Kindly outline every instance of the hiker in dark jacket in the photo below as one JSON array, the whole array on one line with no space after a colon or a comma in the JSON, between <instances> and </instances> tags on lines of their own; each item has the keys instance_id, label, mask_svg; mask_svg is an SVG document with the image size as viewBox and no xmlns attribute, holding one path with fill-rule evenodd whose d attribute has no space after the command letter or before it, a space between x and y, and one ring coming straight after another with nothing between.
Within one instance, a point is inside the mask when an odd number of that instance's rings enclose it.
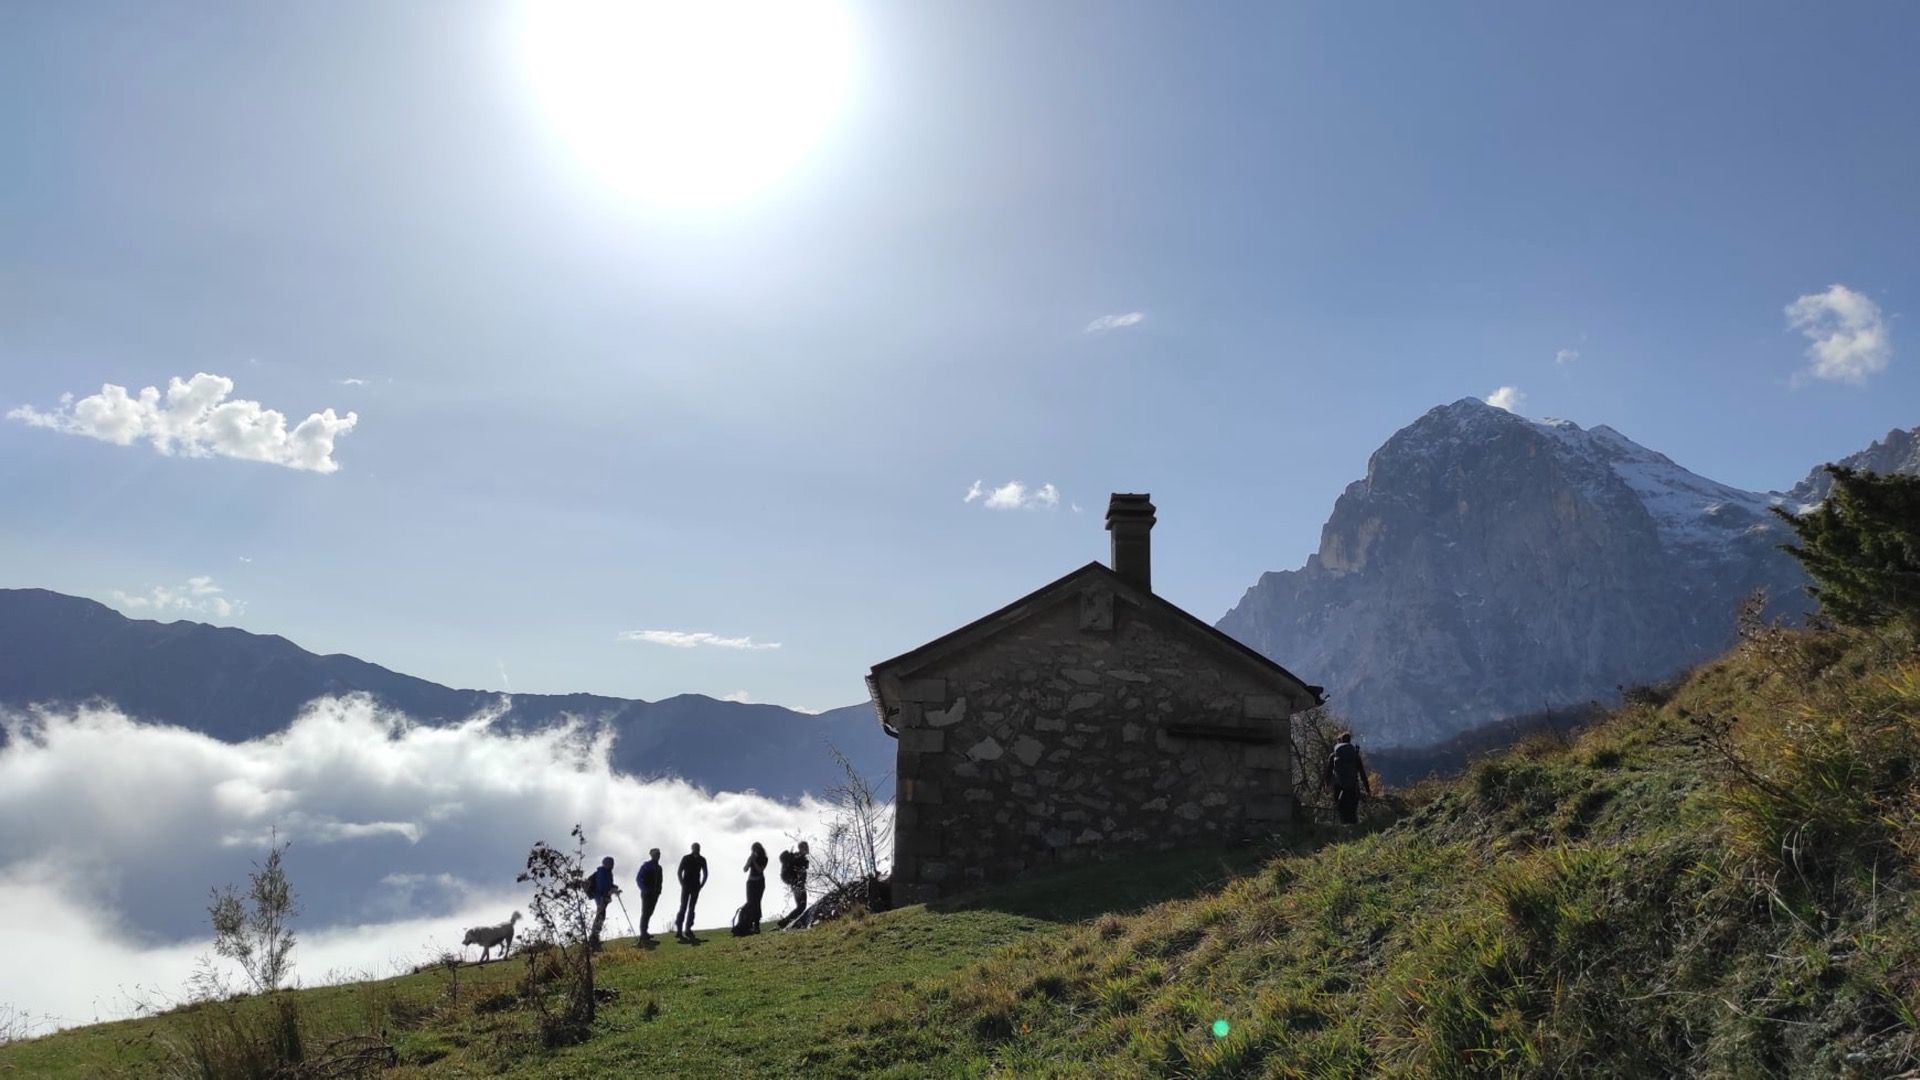
<instances>
[{"instance_id":1,"label":"hiker in dark jacket","mask_svg":"<svg viewBox=\"0 0 1920 1080\"><path fill-rule=\"evenodd\" d=\"M693 843L689 854L683 857L677 868L677 878L681 889L679 910L675 922L675 935L677 940L690 943L696 941L693 927L698 896L708 879L708 862L700 853L700 844Z\"/></svg>"},{"instance_id":2,"label":"hiker in dark jacket","mask_svg":"<svg viewBox=\"0 0 1920 1080\"><path fill-rule=\"evenodd\" d=\"M608 907L620 889L615 885L613 875L614 859L609 856L604 858L600 866L586 879L585 890L588 897L594 901L596 910L589 935L589 944L598 947Z\"/></svg>"},{"instance_id":3,"label":"hiker in dark jacket","mask_svg":"<svg viewBox=\"0 0 1920 1080\"><path fill-rule=\"evenodd\" d=\"M640 868L637 875L637 882L640 892L642 911L640 923L640 941L650 943L654 940L649 931L649 922L663 890L663 869L660 863L661 851L655 848L649 850L649 858Z\"/></svg>"},{"instance_id":4,"label":"hiker in dark jacket","mask_svg":"<svg viewBox=\"0 0 1920 1080\"><path fill-rule=\"evenodd\" d=\"M801 841L794 852L783 852L781 858L781 881L789 887L795 901L795 908L778 922L783 929L801 919L808 905L807 882L809 870L809 847L807 842Z\"/></svg>"},{"instance_id":5,"label":"hiker in dark jacket","mask_svg":"<svg viewBox=\"0 0 1920 1080\"><path fill-rule=\"evenodd\" d=\"M1359 750L1352 742L1353 736L1350 731L1342 731L1323 769L1322 784L1330 784L1334 789L1340 824L1349 825L1357 824L1357 812L1362 793L1371 795L1371 784L1364 761Z\"/></svg>"},{"instance_id":6,"label":"hiker in dark jacket","mask_svg":"<svg viewBox=\"0 0 1920 1080\"><path fill-rule=\"evenodd\" d=\"M750 854L743 868L747 875L746 904L739 918L741 933L758 933L762 914L762 899L766 888L765 871L770 860L761 843L752 842Z\"/></svg>"}]
</instances>

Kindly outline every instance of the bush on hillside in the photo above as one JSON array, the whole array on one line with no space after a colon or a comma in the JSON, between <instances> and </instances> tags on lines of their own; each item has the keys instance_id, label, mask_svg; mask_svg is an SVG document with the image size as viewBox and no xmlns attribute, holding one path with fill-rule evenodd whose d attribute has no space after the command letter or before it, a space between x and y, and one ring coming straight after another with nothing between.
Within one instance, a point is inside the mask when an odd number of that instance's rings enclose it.
<instances>
[{"instance_id":1,"label":"bush on hillside","mask_svg":"<svg viewBox=\"0 0 1920 1080\"><path fill-rule=\"evenodd\" d=\"M595 990L590 908L594 905L585 892L584 852L588 841L578 823L571 830L572 850L558 849L542 841L535 844L517 881L534 886L534 896L529 906L534 927L533 941L521 951L528 965L522 994L536 1009L541 1040L548 1047L567 1045L586 1039L596 1018L597 998Z\"/></svg>"},{"instance_id":2,"label":"bush on hillside","mask_svg":"<svg viewBox=\"0 0 1920 1080\"><path fill-rule=\"evenodd\" d=\"M282 987L292 969L291 953L297 941L290 924L298 912L297 901L283 863L288 844L278 843L276 835L264 863L255 865L244 897L232 884L214 891L208 911L215 934L214 947L217 954L237 962L256 992L269 992Z\"/></svg>"}]
</instances>

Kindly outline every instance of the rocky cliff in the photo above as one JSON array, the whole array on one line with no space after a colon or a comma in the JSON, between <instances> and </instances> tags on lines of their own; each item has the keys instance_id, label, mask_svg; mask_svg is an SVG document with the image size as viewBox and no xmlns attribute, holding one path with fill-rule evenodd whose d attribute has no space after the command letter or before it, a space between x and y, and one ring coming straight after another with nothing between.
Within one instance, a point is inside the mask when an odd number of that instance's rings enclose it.
<instances>
[{"instance_id":1,"label":"rocky cliff","mask_svg":"<svg viewBox=\"0 0 1920 1080\"><path fill-rule=\"evenodd\" d=\"M1779 549L1789 533L1768 508L1816 502L1826 491L1819 472L1788 493L1752 493L1707 480L1603 425L1585 429L1566 421L1532 421L1471 398L1433 409L1392 437L1371 457L1366 474L1339 497L1315 554L1298 570L1265 573L1218 626L1328 689L1332 704L1382 746L1420 746L1517 714L1586 702L1628 684L1663 679L1722 651L1731 642L1736 605L1756 588L1768 591L1774 614L1802 614L1806 604L1799 567ZM1877 471L1920 471L1915 432L1899 432L1846 462Z\"/></svg>"}]
</instances>

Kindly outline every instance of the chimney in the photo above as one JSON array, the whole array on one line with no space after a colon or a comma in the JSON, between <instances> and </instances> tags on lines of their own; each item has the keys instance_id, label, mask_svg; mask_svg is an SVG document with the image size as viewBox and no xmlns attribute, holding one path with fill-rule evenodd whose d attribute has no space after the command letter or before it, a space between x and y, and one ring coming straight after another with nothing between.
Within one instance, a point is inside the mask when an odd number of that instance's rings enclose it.
<instances>
[{"instance_id":1,"label":"chimney","mask_svg":"<svg viewBox=\"0 0 1920 1080\"><path fill-rule=\"evenodd\" d=\"M1123 581L1151 593L1151 556L1150 533L1155 523L1155 509L1148 494L1112 493L1106 517L1106 527L1111 533L1111 567Z\"/></svg>"}]
</instances>

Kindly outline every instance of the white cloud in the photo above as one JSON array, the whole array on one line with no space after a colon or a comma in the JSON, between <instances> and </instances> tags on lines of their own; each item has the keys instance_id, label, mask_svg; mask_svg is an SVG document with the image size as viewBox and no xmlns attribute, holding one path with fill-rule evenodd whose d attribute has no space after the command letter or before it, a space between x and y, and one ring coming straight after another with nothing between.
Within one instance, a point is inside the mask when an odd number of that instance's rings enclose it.
<instances>
[{"instance_id":1,"label":"white cloud","mask_svg":"<svg viewBox=\"0 0 1920 1080\"><path fill-rule=\"evenodd\" d=\"M1560 348L1555 355L1555 361L1556 365L1564 366L1569 365L1579 360L1581 352L1572 348Z\"/></svg>"},{"instance_id":2,"label":"white cloud","mask_svg":"<svg viewBox=\"0 0 1920 1080\"><path fill-rule=\"evenodd\" d=\"M182 587L156 586L146 593L136 595L117 590L110 594L115 604L127 611L137 614L193 614L230 618L243 613L245 605L226 596L223 589L215 584L210 576L191 577Z\"/></svg>"},{"instance_id":3,"label":"white cloud","mask_svg":"<svg viewBox=\"0 0 1920 1080\"><path fill-rule=\"evenodd\" d=\"M1130 327L1138 324L1144 320L1144 313L1137 311L1123 313L1104 315L1089 322L1084 329L1083 333L1097 333Z\"/></svg>"},{"instance_id":4,"label":"white cloud","mask_svg":"<svg viewBox=\"0 0 1920 1080\"><path fill-rule=\"evenodd\" d=\"M1486 402L1493 407L1517 413L1524 404L1526 395L1515 386L1501 386L1486 397Z\"/></svg>"},{"instance_id":5,"label":"white cloud","mask_svg":"<svg viewBox=\"0 0 1920 1080\"><path fill-rule=\"evenodd\" d=\"M125 387L106 383L98 394L78 399L64 394L58 408L47 413L26 405L13 409L6 416L35 427L84 436L126 446L144 438L162 454L195 457L221 456L268 463L300 470L330 473L339 469L332 456L336 439L352 431L358 418L352 411L341 417L330 408L310 415L289 432L285 415L254 401L228 398L235 386L232 379L202 372L187 380L172 378L164 395L152 385L131 396Z\"/></svg>"},{"instance_id":6,"label":"white cloud","mask_svg":"<svg viewBox=\"0 0 1920 1080\"><path fill-rule=\"evenodd\" d=\"M986 489L982 481L974 481L963 501L969 504L979 500L986 508L996 510L1037 509L1056 509L1060 501L1059 490L1051 483L1042 484L1036 489L1031 489L1021 481L1013 480L996 488Z\"/></svg>"},{"instance_id":7,"label":"white cloud","mask_svg":"<svg viewBox=\"0 0 1920 1080\"><path fill-rule=\"evenodd\" d=\"M633 641L678 648L713 647L740 650L774 650L782 647L779 642L756 643L750 636L726 637L703 631L696 632L673 630L646 629L622 631L616 637L622 641Z\"/></svg>"},{"instance_id":8,"label":"white cloud","mask_svg":"<svg viewBox=\"0 0 1920 1080\"><path fill-rule=\"evenodd\" d=\"M350 387L363 387L368 385L368 380L356 377L348 377L339 380L340 385Z\"/></svg>"},{"instance_id":9,"label":"white cloud","mask_svg":"<svg viewBox=\"0 0 1920 1080\"><path fill-rule=\"evenodd\" d=\"M1812 343L1805 352L1811 363L1800 375L1860 385L1886 368L1892 355L1889 327L1879 307L1871 299L1837 283L1824 292L1803 295L1783 309L1790 327L1799 331Z\"/></svg>"},{"instance_id":10,"label":"white cloud","mask_svg":"<svg viewBox=\"0 0 1920 1080\"><path fill-rule=\"evenodd\" d=\"M723 695L719 700L736 703L752 703L751 697L748 691L742 689Z\"/></svg>"},{"instance_id":11,"label":"white cloud","mask_svg":"<svg viewBox=\"0 0 1920 1080\"><path fill-rule=\"evenodd\" d=\"M577 821L591 837L590 859L613 854L621 881L629 886L647 847L658 846L673 859L695 840L715 862L714 880L702 897L700 926L722 925L744 898L744 878L727 870L753 840L785 847L789 833L819 833L824 808L813 802L786 804L751 794L710 794L678 780L643 781L612 771L611 732L585 724L508 734L485 715L447 728L421 726L355 697L316 701L283 733L232 745L181 729L140 724L108 707L7 719L0 768L0 1004L76 1023L131 1013L140 988L176 996L208 947L205 908L210 886L242 881L273 830L290 843L288 869L303 909L294 956L299 978L308 984L362 972L380 975L458 947L463 927L498 922L528 898L513 880L535 840L562 841Z\"/></svg>"}]
</instances>

